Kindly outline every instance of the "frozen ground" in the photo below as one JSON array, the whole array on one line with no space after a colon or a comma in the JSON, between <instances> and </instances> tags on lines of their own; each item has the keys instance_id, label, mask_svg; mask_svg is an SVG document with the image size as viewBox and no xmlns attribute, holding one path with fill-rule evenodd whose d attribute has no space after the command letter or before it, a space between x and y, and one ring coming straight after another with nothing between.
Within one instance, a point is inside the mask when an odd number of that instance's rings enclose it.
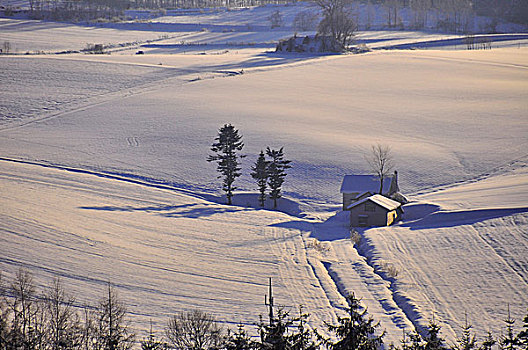
<instances>
[{"instance_id":1,"label":"frozen ground","mask_svg":"<svg viewBox=\"0 0 528 350\"><path fill-rule=\"evenodd\" d=\"M244 17L240 13L200 14L200 21L183 23L197 14L187 14L176 24L171 16L153 24L150 32L139 24L124 24L109 28L4 20L0 38L51 52L84 48L85 42L107 42L114 47L111 55L0 56L0 147L3 159L29 161L35 165L0 160L0 269L11 276L20 265L33 270L41 284L53 275L62 275L83 300L96 299L111 278L130 307L136 329L146 330L150 317L160 328L172 311L201 306L234 322L255 323L248 310L266 311L262 304L268 276L275 277L278 301L293 307L302 302L312 314L312 326L320 327L323 320L332 321L343 306L345 293L355 291L390 335L388 341L397 341L403 328L425 325L434 312L450 341L459 330L465 308L477 331L497 330L508 300L516 319L525 314L528 301L527 239L528 176L526 170L528 138L528 51L522 38L511 41L508 47L482 51L453 50L449 37L433 33L360 32L359 39L378 47L436 41L438 50L381 50L361 55L280 55L271 53L272 41L292 33L265 29L262 9ZM342 175L369 171L363 157L377 141L392 145L403 191L414 201L407 209L405 222L390 228L364 230L359 253L350 242L346 215L338 213ZM205 161L219 126L232 122L244 136L246 157L243 164L245 174L262 148L283 146L293 165L284 187L288 197L281 206L286 213L248 209L255 186L246 174L236 182L241 190L233 207L223 205L213 165ZM159 28L181 28L168 38L124 49L119 43L147 40L162 34ZM401 272L391 280L380 266L393 264Z\"/></svg>"},{"instance_id":2,"label":"frozen ground","mask_svg":"<svg viewBox=\"0 0 528 350\"><path fill-rule=\"evenodd\" d=\"M224 322L229 321L232 328L238 323L246 324L251 331L260 314L265 314L264 296L267 292L267 277L273 277L277 304L285 306L294 314L301 303L311 314L310 324L321 329L324 321L335 322L335 314L346 305L335 283L329 276L321 257L331 259L334 252L315 250L308 232L288 226L297 219L284 213L221 205L201 199L195 195L81 173L19 163L0 161L0 181L3 199L0 214L1 245L0 270L7 272L6 280L21 266L34 272L39 283L44 285L54 276L60 276L65 284L78 296L79 303L99 300L108 280L113 283L128 306L135 330L146 331L151 319L156 329L162 329L171 313L192 308L200 308L216 315ZM397 326L411 327L403 314L390 299L390 294L381 278L369 272L370 268L349 245L347 258L336 263L347 265L347 271L355 277L354 290L368 301L371 311L384 321L383 326L393 334L399 334ZM392 315L386 315L378 300L381 295L392 310ZM365 284L358 271L362 272L371 283Z\"/></svg>"},{"instance_id":3,"label":"frozen ground","mask_svg":"<svg viewBox=\"0 0 528 350\"><path fill-rule=\"evenodd\" d=\"M54 60L62 72L75 71L81 62L97 60L89 65L103 74L114 63L116 69L146 74L153 83L92 98L73 109L57 107L58 111L42 115L43 121L17 127L28 120L20 113L21 122L4 123L0 143L5 156L22 158L158 179L186 188L209 191L218 190L214 167L205 161L212 141L219 127L228 121L238 127L245 138L247 156L242 166L248 169L261 148L284 146L287 156L293 160L294 169L284 190L291 196L316 202L339 203L337 189L344 173L369 171L363 157L373 143L382 142L392 145L401 175L401 185L407 193L464 180L488 173L497 167L524 156L527 130L525 121L527 81L525 64L526 48L501 50L478 51L469 57L467 51L405 51L375 52L363 55L309 57L305 56L288 57L266 53L211 55L165 55L75 55L44 59L42 65L51 65ZM52 88L54 83L74 93L82 87L73 80L57 77L50 84L50 100L59 99L61 90ZM34 71L39 59L21 57L2 60L3 64L17 64L20 70ZM19 80L16 89L32 95L35 81L29 73ZM238 183L241 190L254 189L250 176L245 174ZM117 87L124 86L133 76L115 74ZM5 101L7 110L16 110L17 106L27 107L15 99ZM151 66L143 67L150 60Z\"/></svg>"},{"instance_id":4,"label":"frozen ground","mask_svg":"<svg viewBox=\"0 0 528 350\"><path fill-rule=\"evenodd\" d=\"M505 303L520 316L526 311L528 288L527 280L528 272L528 203L526 199L528 192L528 179L526 167L524 166L510 173L493 176L474 182L464 184L415 197L416 202L406 206L405 222L390 228L366 229L360 250L369 257L371 265L380 267L384 264L392 264L399 272L392 282L391 288L398 303L414 323L424 326L434 317L442 322L444 334L452 339L459 335L464 324L466 313L476 332L483 335L489 330L498 334L507 311Z\"/></svg>"}]
</instances>

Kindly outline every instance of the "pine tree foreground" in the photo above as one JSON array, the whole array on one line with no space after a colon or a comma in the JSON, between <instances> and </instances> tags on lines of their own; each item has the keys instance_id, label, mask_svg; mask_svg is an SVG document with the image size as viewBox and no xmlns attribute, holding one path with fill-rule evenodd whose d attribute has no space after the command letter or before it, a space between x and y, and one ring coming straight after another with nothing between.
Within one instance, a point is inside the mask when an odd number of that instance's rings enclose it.
<instances>
[{"instance_id":1,"label":"pine tree foreground","mask_svg":"<svg viewBox=\"0 0 528 350\"><path fill-rule=\"evenodd\" d=\"M374 334L379 326L379 322L375 322L371 316L367 317L367 309L362 310L359 298L358 300L353 293L346 298L349 305L346 317L338 317L338 325L334 325L326 323L328 330L336 336L338 340L335 342L319 335L325 346L332 350L377 350L381 348L383 343L384 332L378 335Z\"/></svg>"},{"instance_id":2,"label":"pine tree foreground","mask_svg":"<svg viewBox=\"0 0 528 350\"><path fill-rule=\"evenodd\" d=\"M292 319L283 307L275 308L271 287L266 304L269 308L269 321L258 323L259 339L251 338L240 323L236 332L223 332L219 322L211 315L198 310L180 313L170 318L163 337L157 338L151 327L147 337L139 343L134 343L134 336L129 328L125 306L118 298L110 284L102 300L93 306L74 307L74 298L67 293L60 280L53 280L43 293L37 291L31 272L21 269L7 286L3 283L0 272L0 350L103 350L139 348L146 350L174 349L181 350L316 350L320 349L341 350L378 350L382 347L384 333L375 332L379 325L367 314L367 310L361 308L360 301L352 294L347 298L349 305L346 316L338 318L338 325L327 324L328 330L335 335L336 340L326 338L311 329L307 323L309 316L300 308L298 317ZM505 330L497 342L489 331L480 343L471 330L471 325L466 321L456 345L446 345L440 334L440 326L432 320L422 335L415 330L404 334L399 346L389 345L390 350L466 350L470 349L487 350L527 350L528 314L524 317L522 329L518 334L515 330L515 321L511 317L508 306L508 317L504 320ZM222 322L231 323L228 318Z\"/></svg>"}]
</instances>

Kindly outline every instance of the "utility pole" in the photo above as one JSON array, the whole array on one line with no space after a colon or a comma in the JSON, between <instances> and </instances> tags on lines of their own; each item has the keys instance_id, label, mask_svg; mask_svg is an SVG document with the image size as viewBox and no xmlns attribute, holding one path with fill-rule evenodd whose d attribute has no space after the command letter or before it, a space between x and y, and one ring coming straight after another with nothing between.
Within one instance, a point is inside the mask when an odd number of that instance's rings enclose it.
<instances>
[{"instance_id":1,"label":"utility pole","mask_svg":"<svg viewBox=\"0 0 528 350\"><path fill-rule=\"evenodd\" d=\"M267 296L265 296L265 305L269 307L269 321L270 327L274 322L273 312L274 302L274 298L272 292L272 279L270 276L269 281L269 297Z\"/></svg>"}]
</instances>

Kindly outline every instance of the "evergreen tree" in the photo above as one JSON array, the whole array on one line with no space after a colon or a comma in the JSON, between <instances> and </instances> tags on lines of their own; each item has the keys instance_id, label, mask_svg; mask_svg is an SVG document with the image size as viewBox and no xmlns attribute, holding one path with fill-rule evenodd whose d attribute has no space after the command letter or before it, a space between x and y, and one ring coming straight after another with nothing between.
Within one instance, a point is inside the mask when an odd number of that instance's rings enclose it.
<instances>
[{"instance_id":1,"label":"evergreen tree","mask_svg":"<svg viewBox=\"0 0 528 350\"><path fill-rule=\"evenodd\" d=\"M259 199L260 206L263 207L265 202L267 186L268 176L268 161L266 161L264 152L261 150L258 158L255 164L252 168L251 176L256 180L260 194Z\"/></svg>"},{"instance_id":2,"label":"evergreen tree","mask_svg":"<svg viewBox=\"0 0 528 350\"><path fill-rule=\"evenodd\" d=\"M281 188L285 178L286 174L286 169L291 168L290 163L292 162L289 160L285 160L282 147L278 150L273 150L268 147L266 153L271 159L268 166L268 184L271 190L270 193L270 197L274 202L274 208L278 207L277 206L277 201L281 196Z\"/></svg>"},{"instance_id":3,"label":"evergreen tree","mask_svg":"<svg viewBox=\"0 0 528 350\"><path fill-rule=\"evenodd\" d=\"M144 350L162 350L167 348L164 343L156 339L156 337L152 329L152 321L150 324L150 329L149 334L147 338L142 340L141 343L141 349Z\"/></svg>"},{"instance_id":4,"label":"evergreen tree","mask_svg":"<svg viewBox=\"0 0 528 350\"><path fill-rule=\"evenodd\" d=\"M494 339L492 334L489 330L488 333L484 340L479 348L479 350L492 350L493 345L497 344L496 343L495 339Z\"/></svg>"},{"instance_id":5,"label":"evergreen tree","mask_svg":"<svg viewBox=\"0 0 528 350\"><path fill-rule=\"evenodd\" d=\"M228 204L232 204L233 191L237 188L233 186L235 179L241 175L239 159L245 157L242 155L238 155L237 152L242 150L243 146L242 137L236 128L230 124L226 124L220 129L215 141L211 147L211 150L217 154L213 155L209 155L206 161L217 161L217 171L222 175L217 178L223 177L223 189L226 193Z\"/></svg>"},{"instance_id":6,"label":"evergreen tree","mask_svg":"<svg viewBox=\"0 0 528 350\"><path fill-rule=\"evenodd\" d=\"M338 340L335 342L330 339L319 336L325 345L332 350L377 350L382 348L384 332L380 335L375 335L376 328L379 327L379 322L375 323L371 317L367 317L367 309L361 311L360 300L355 298L354 293L346 297L349 305L347 309L348 317L338 317L338 325L333 325L326 323L328 330L336 335Z\"/></svg>"},{"instance_id":7,"label":"evergreen tree","mask_svg":"<svg viewBox=\"0 0 528 350\"><path fill-rule=\"evenodd\" d=\"M467 314L465 314L465 323L461 337L457 339L457 343L458 343L455 347L455 349L460 350L471 350L476 348L476 341L475 336L471 331L472 326L468 323L467 318Z\"/></svg>"},{"instance_id":8,"label":"evergreen tree","mask_svg":"<svg viewBox=\"0 0 528 350\"><path fill-rule=\"evenodd\" d=\"M439 335L441 327L436 323L433 316L433 320L429 324L427 328L427 336L424 338L425 344L424 350L448 350L444 345L444 341Z\"/></svg>"},{"instance_id":9,"label":"evergreen tree","mask_svg":"<svg viewBox=\"0 0 528 350\"><path fill-rule=\"evenodd\" d=\"M289 336L290 349L295 350L316 350L320 346L313 341L314 336L311 330L306 325L309 314L303 312L303 308L301 305L299 308L299 317L292 321L297 324L297 331L293 333Z\"/></svg>"},{"instance_id":10,"label":"evergreen tree","mask_svg":"<svg viewBox=\"0 0 528 350\"><path fill-rule=\"evenodd\" d=\"M528 312L527 314L523 320L523 328L518 334L516 338L521 349L526 350L528 350Z\"/></svg>"},{"instance_id":11,"label":"evergreen tree","mask_svg":"<svg viewBox=\"0 0 528 350\"><path fill-rule=\"evenodd\" d=\"M422 337L417 331L416 328L413 332L409 333L406 334L405 331L401 342L402 350L424 350L425 348L425 342Z\"/></svg>"},{"instance_id":12,"label":"evergreen tree","mask_svg":"<svg viewBox=\"0 0 528 350\"><path fill-rule=\"evenodd\" d=\"M306 324L309 315L302 312L302 305L300 308L299 317L293 319L289 317L289 313L280 307L275 311L274 299L272 291L271 277L269 283L269 296L266 296L266 303L269 313L269 323L264 323L261 316L258 326L261 339L260 349L265 350L314 350L318 349L318 344L313 343L313 334Z\"/></svg>"},{"instance_id":13,"label":"evergreen tree","mask_svg":"<svg viewBox=\"0 0 528 350\"><path fill-rule=\"evenodd\" d=\"M236 333L232 333L231 330L228 330L224 345L225 350L254 350L258 349L258 344L252 340L245 330L243 324L238 324Z\"/></svg>"},{"instance_id":14,"label":"evergreen tree","mask_svg":"<svg viewBox=\"0 0 528 350\"><path fill-rule=\"evenodd\" d=\"M501 336L500 344L499 344L503 349L508 350L515 350L520 346L519 341L514 335L514 326L515 320L511 319L509 304L508 307L508 317L504 321L506 325L506 333L502 338Z\"/></svg>"},{"instance_id":15,"label":"evergreen tree","mask_svg":"<svg viewBox=\"0 0 528 350\"><path fill-rule=\"evenodd\" d=\"M282 308L278 308L276 315L272 318L268 324L267 324L262 321L262 316L258 326L261 339L261 348L264 350L283 350L290 349L288 331L293 324L293 322L289 316L289 313Z\"/></svg>"}]
</instances>

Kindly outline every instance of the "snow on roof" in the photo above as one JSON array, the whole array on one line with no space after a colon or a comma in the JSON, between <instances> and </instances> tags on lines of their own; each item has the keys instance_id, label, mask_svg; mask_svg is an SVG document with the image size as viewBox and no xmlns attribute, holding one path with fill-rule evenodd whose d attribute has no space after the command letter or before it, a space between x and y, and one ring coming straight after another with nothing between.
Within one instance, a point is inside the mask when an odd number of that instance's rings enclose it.
<instances>
[{"instance_id":1,"label":"snow on roof","mask_svg":"<svg viewBox=\"0 0 528 350\"><path fill-rule=\"evenodd\" d=\"M354 203L347 207L347 209L350 209L365 202L370 200L371 201L380 206L390 211L390 210L394 210L401 206L401 204L400 203L393 200L384 196L377 194L374 195L369 197L368 197Z\"/></svg>"},{"instance_id":2,"label":"snow on roof","mask_svg":"<svg viewBox=\"0 0 528 350\"><path fill-rule=\"evenodd\" d=\"M379 192L379 188L380 184L379 179L376 175L345 175L342 183L340 193L353 193L357 192L362 193L368 192L375 193ZM383 183L383 193L387 193L389 190L392 178L393 177L385 177Z\"/></svg>"}]
</instances>

